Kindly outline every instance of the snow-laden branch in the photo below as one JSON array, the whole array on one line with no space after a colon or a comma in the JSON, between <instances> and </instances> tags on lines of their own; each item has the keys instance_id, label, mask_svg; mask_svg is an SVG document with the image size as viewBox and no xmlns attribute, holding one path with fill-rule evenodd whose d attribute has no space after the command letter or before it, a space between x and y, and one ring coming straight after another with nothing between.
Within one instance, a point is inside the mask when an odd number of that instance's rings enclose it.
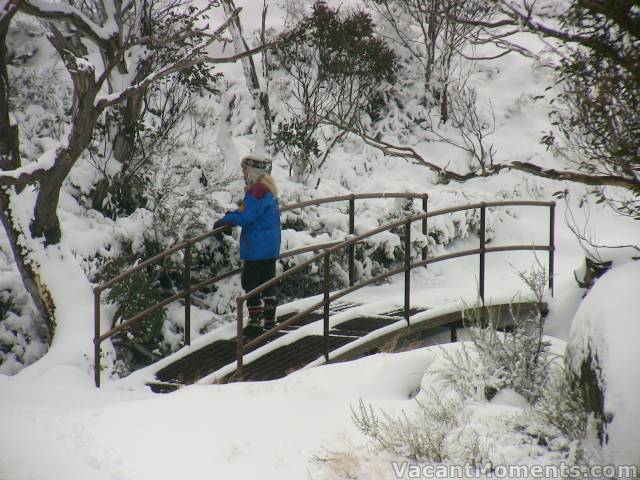
<instances>
[{"instance_id":1,"label":"snow-laden branch","mask_svg":"<svg viewBox=\"0 0 640 480\"><path fill-rule=\"evenodd\" d=\"M56 19L69 21L86 35L97 43L103 45L118 36L118 26L115 17L116 10L112 0L105 0L104 5L107 16L103 25L99 25L89 18L79 9L66 2L49 2L41 0L12 0L17 3L20 10L31 15L46 19Z\"/></svg>"},{"instance_id":2,"label":"snow-laden branch","mask_svg":"<svg viewBox=\"0 0 640 480\"><path fill-rule=\"evenodd\" d=\"M119 92L107 95L97 96L95 105L98 110L120 103L126 98L134 95L155 82L172 74L193 66L200 64L207 63L219 64L220 63L233 63L245 57L254 55L261 52L266 49L274 47L278 42L273 42L231 56L217 57L199 54L213 39L204 45L193 50L181 59L168 66L163 69L149 75L139 82L130 86ZM227 25L230 19L224 24Z\"/></svg>"},{"instance_id":3,"label":"snow-laden branch","mask_svg":"<svg viewBox=\"0 0 640 480\"><path fill-rule=\"evenodd\" d=\"M58 155L59 148L49 150L39 157L37 161L25 165L13 170L0 171L0 186L21 186L29 184L39 180L44 176L55 166L55 162Z\"/></svg>"},{"instance_id":4,"label":"snow-laden branch","mask_svg":"<svg viewBox=\"0 0 640 480\"><path fill-rule=\"evenodd\" d=\"M139 92L155 82L164 78L174 73L198 64L205 63L207 56L201 53L222 34L239 14L242 9L238 8L213 33L209 35L207 40L193 48L180 59L160 70L150 74L138 82L120 91L109 94L96 97L94 104L97 110L101 110L110 106L117 104ZM112 62L105 70L97 84L102 84L110 73L116 62ZM209 63L223 63L223 61L212 61Z\"/></svg>"}]
</instances>

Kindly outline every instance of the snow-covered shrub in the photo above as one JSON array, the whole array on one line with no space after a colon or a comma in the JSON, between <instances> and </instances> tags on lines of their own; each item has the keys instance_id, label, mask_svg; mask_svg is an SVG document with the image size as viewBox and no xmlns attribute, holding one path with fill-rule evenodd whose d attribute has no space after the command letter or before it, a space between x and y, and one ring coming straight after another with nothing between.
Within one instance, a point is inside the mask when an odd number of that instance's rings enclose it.
<instances>
[{"instance_id":1,"label":"snow-covered shrub","mask_svg":"<svg viewBox=\"0 0 640 480\"><path fill-rule=\"evenodd\" d=\"M512 312L513 330L504 333L498 331L497 315L490 317L484 326L476 326L469 329L472 342L472 348L476 354L481 369L474 368L469 374L481 374L483 385L482 393L488 401L499 391L506 388L511 388L533 404L538 400L547 386L548 372L554 359L548 349L550 342L542 338L542 315L537 313L529 317L522 317L522 312ZM443 371L442 375L457 383L457 388L462 389L468 388L462 376L450 374L460 371L460 365L456 365L456 358L451 358L452 372ZM482 322L484 319L474 313L469 316L475 324Z\"/></svg>"},{"instance_id":2,"label":"snow-covered shrub","mask_svg":"<svg viewBox=\"0 0 640 480\"><path fill-rule=\"evenodd\" d=\"M158 309L133 326L112 339L119 358L130 369L138 368L158 359L162 353L162 329L166 316L165 309ZM143 268L131 276L115 284L106 292L105 301L118 305L112 321L112 327L129 319L161 301L164 297L158 281L154 279L152 270ZM130 268L130 257L122 255L112 259L105 264L101 272L102 279L106 281L125 271Z\"/></svg>"},{"instance_id":3,"label":"snow-covered shrub","mask_svg":"<svg viewBox=\"0 0 640 480\"><path fill-rule=\"evenodd\" d=\"M465 420L458 415L461 404L457 401L443 400L436 396L434 402L422 404L418 413L410 418L406 413L402 417L395 418L382 411L378 415L371 406L360 400L357 409L351 408L353 421L363 434L374 440L377 446L395 455L418 461L441 462L447 458L447 432L461 427Z\"/></svg>"},{"instance_id":4,"label":"snow-covered shrub","mask_svg":"<svg viewBox=\"0 0 640 480\"><path fill-rule=\"evenodd\" d=\"M450 344L442 347L426 372L411 411L398 416L381 411L377 413L362 401L352 412L354 423L378 448L393 455L422 462L435 462L476 465L530 462L532 457L545 458L545 462L584 465L592 464L599 456L584 439L588 429L588 413L582 400L571 381L561 357L552 352L549 342L541 336L542 316L538 313L520 320L521 315L513 311L514 329L503 333L497 332L494 317L482 318L475 311L470 342ZM545 274L537 271L531 274L519 273L520 277L538 294L543 290ZM523 448L515 452L514 444Z\"/></svg>"},{"instance_id":5,"label":"snow-covered shrub","mask_svg":"<svg viewBox=\"0 0 640 480\"><path fill-rule=\"evenodd\" d=\"M548 386L549 372L553 369L556 358L550 349L551 342L543 337L544 318L542 303L547 283L547 277L543 267L538 264L538 269L531 272L518 272L519 277L523 280L534 296L536 309L527 313L518 308L514 301L510 306L509 316L512 326L505 332L498 331L500 319L500 311L495 308L489 307L484 310L478 306L465 310L465 324L469 326L470 345L463 344L454 357L445 350L444 355L449 360L448 366L440 372L441 377L453 386L465 398L476 398L482 396L488 401L498 392L506 388L512 389L533 405L542 397Z\"/></svg>"},{"instance_id":6,"label":"snow-covered shrub","mask_svg":"<svg viewBox=\"0 0 640 480\"><path fill-rule=\"evenodd\" d=\"M38 324L38 316L27 294L21 287L20 277L11 265L9 256L4 254L10 249L1 241L0 258L0 373L10 375L17 373L26 366L34 362L47 352L48 344L47 332Z\"/></svg>"}]
</instances>

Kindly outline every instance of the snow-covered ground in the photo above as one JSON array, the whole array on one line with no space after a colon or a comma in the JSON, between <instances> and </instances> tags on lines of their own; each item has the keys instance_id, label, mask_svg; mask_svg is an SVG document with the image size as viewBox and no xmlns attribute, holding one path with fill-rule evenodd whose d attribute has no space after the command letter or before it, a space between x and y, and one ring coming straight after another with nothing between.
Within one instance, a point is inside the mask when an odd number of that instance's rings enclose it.
<instances>
[{"instance_id":1,"label":"snow-covered ground","mask_svg":"<svg viewBox=\"0 0 640 480\"><path fill-rule=\"evenodd\" d=\"M221 385L193 385L168 395L152 394L135 375L125 381L105 378L103 388L95 389L89 363L92 350L92 295L86 277L76 271L75 252L94 252L115 226L106 220L82 218L73 199L64 196L60 205L66 252L46 259L49 278L58 278L56 296L60 300L58 344L54 342L48 354L14 376L0 375L0 480L108 479L112 480L213 479L396 479L392 461L400 460L376 450L355 426L351 413L360 400L393 415L418 411L417 390L431 386L430 367L442 361L442 351L436 347L394 354L384 353L352 362L304 369L278 381ZM610 410L617 412L610 430L612 441L604 453L604 463L640 463L640 426L629 398L638 398L640 381L634 348L640 338L637 303L640 264L632 262L633 249L599 250L603 260L614 260L614 269L600 280L587 298L574 280L574 271L581 275L585 254L564 220L569 213L580 216L584 210L578 207L588 190L584 187L539 179L512 172L463 184L431 185L432 176L422 167L369 152L368 164L376 173L348 165L354 153L345 149L330 157L316 196L343 194L345 183L361 191L429 191L432 209L448 207L452 199L473 201L512 198L551 200L554 192L569 189L569 200L557 203L555 296L545 298L551 307L545 330L561 347L564 341L582 342L586 332L595 332L605 346L600 352L607 378L611 378ZM493 100L498 128L494 136L500 159L558 163L538 142L541 132L548 130L547 108L531 100L549 84L545 73L522 58L507 55L475 79L484 98ZM527 411L520 396L506 391L491 401L465 407L475 429L493 443L493 461L518 464L556 464L558 459L511 435L504 419ZM413 274L414 301L434 307L463 299L472 302L476 289L477 258L467 258L438 264ZM493 245L513 243L547 243L548 214L545 209L513 208L493 223ZM493 254L487 257L487 297L496 299L526 292L515 271L530 269L537 263L530 252ZM640 233L639 223L616 215L602 205L591 205L589 224L598 235L594 240L605 245L637 244ZM400 279L347 297L364 305L382 302L401 304L403 286ZM415 148L438 164L462 165L467 161L459 151L442 145L420 144ZM258 25L260 14L253 0L236 1L245 8L240 17L248 25ZM275 166L275 176L283 191L302 191L306 188L288 180L284 163ZM134 219L117 227L137 238L143 226ZM236 139L240 153L250 148L249 138ZM456 248L470 248L477 239L458 241ZM229 66L227 74L242 76L238 66ZM281 21L275 8L270 13L276 25ZM355 141L355 153L361 154L364 147ZM547 254L537 255L544 265Z\"/></svg>"},{"instance_id":2,"label":"snow-covered ground","mask_svg":"<svg viewBox=\"0 0 640 480\"><path fill-rule=\"evenodd\" d=\"M380 354L353 362L310 368L276 381L221 385L194 385L168 395L153 394L140 383L109 381L99 390L94 388L90 372L48 356L14 377L0 376L0 478L4 480L76 478L106 479L241 478L286 479L315 478L394 478L393 457L383 454L369 455L370 444L355 427L351 411L361 400L394 415L416 410L417 404L413 397L431 363L442 354L437 347L395 354ZM637 315L634 308L640 264L630 263L615 269L602 280L603 288L594 287L595 300L583 300L579 315L584 323L602 321L609 311L619 327L610 327L613 333L629 329ZM583 258L570 231L559 222L555 299L548 298L552 307L548 329L564 340L583 293L573 280L573 269L579 270ZM462 286L468 279L467 270L475 268L475 260L433 267L434 278L417 276L419 286L415 292L420 301L454 299L470 295L474 288ZM640 446L637 426L633 428L633 412L626 403L620 417L630 421L614 424L617 441L610 446L612 458L634 459ZM518 283L512 265L524 268L534 260L508 257L489 261L488 297L502 291L505 283ZM475 409L476 421L499 436L501 416L513 414L523 408L517 401L497 399ZM609 367L617 371L615 403L627 387L640 385L637 368L632 364L623 369L629 348L622 334ZM358 293L357 302L379 302L383 297L392 302L401 299L401 282ZM514 241L527 234L530 222L514 222L496 233L506 241ZM527 450L514 449L507 441L497 444L505 462L528 463ZM602 211L598 220L610 226L606 231L624 232L625 222ZM554 465L553 458L540 457L538 463ZM609 275L616 280L604 283Z\"/></svg>"}]
</instances>

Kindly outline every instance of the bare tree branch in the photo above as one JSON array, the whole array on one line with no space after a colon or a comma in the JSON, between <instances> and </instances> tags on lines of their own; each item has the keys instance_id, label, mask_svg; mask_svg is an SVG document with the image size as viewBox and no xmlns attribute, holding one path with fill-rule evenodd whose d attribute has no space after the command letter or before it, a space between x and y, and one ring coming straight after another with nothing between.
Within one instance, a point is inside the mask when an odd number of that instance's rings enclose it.
<instances>
[{"instance_id":1,"label":"bare tree branch","mask_svg":"<svg viewBox=\"0 0 640 480\"><path fill-rule=\"evenodd\" d=\"M537 165L523 162L516 161L504 165L504 167L518 170L542 177L557 180L563 180L595 186L608 186L624 188L631 191L636 191L640 190L640 183L637 179L633 179L619 176L609 175L591 175L567 171L561 171L553 169L546 169Z\"/></svg>"},{"instance_id":2,"label":"bare tree branch","mask_svg":"<svg viewBox=\"0 0 640 480\"><path fill-rule=\"evenodd\" d=\"M590 221L590 211L588 206L582 209L584 216L584 220L581 227L572 210L568 205L565 211L565 223L577 239L583 250L599 261L603 261L598 252L599 249L625 249L629 248L640 252L640 246L631 244L613 245L605 245L598 242L594 229L589 227Z\"/></svg>"},{"instance_id":3,"label":"bare tree branch","mask_svg":"<svg viewBox=\"0 0 640 480\"><path fill-rule=\"evenodd\" d=\"M466 174L461 174L446 169L446 167L442 167L428 161L414 149L412 147L395 145L391 143L371 136L365 133L361 130L338 123L327 118L322 118L323 121L336 127L342 130L356 135L364 141L368 145L380 151L386 156L396 157L415 160L421 165L438 174L442 179L463 182L472 178L480 177L474 172L470 172ZM495 165L493 171L497 172L503 167Z\"/></svg>"}]
</instances>

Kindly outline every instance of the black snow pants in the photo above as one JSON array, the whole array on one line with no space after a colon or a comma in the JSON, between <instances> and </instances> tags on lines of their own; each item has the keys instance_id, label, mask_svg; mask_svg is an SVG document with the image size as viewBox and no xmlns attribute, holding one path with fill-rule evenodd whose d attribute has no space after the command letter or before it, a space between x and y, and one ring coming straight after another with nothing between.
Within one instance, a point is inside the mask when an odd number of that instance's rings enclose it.
<instances>
[{"instance_id":1,"label":"black snow pants","mask_svg":"<svg viewBox=\"0 0 640 480\"><path fill-rule=\"evenodd\" d=\"M241 277L241 285L246 293L275 277L276 271L276 259L265 259L263 260L245 260ZM260 322L263 318L267 324L275 322L275 315L277 304L277 287L274 285L263 291L259 294L247 300L247 305L251 322Z\"/></svg>"}]
</instances>

